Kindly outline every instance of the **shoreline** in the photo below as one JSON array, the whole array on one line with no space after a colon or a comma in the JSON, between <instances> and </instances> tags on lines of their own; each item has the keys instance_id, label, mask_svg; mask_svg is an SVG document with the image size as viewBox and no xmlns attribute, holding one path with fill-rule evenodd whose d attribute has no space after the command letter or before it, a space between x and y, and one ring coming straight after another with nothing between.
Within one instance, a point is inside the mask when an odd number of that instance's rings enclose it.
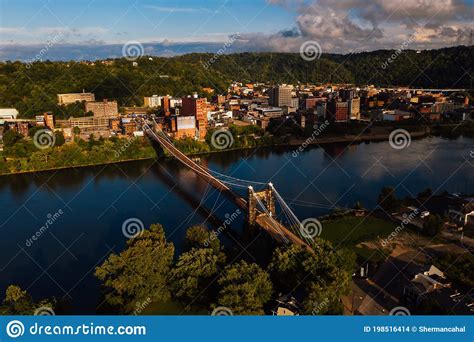
<instances>
[{"instance_id":1,"label":"shoreline","mask_svg":"<svg viewBox=\"0 0 474 342\"><path fill-rule=\"evenodd\" d=\"M323 138L316 138L308 143L306 141L312 138L290 140L289 142L256 146L250 147L243 147L226 149L206 152L187 153L186 156L202 156L233 151L248 150L255 149L261 147L288 147L301 146L305 144L308 146L342 143L349 143L372 142L389 141L390 132L386 134L359 135L347 135ZM0 177L19 175L42 172L48 172L58 170L63 170L75 168L82 168L121 163L154 159L160 156L153 156L155 157L136 158L124 160L99 163L70 166L66 166L37 170L30 170L1 174ZM410 132L411 137L417 139L429 136L431 133L424 131L420 131L418 132ZM170 158L170 156L164 155L165 158Z\"/></svg>"}]
</instances>

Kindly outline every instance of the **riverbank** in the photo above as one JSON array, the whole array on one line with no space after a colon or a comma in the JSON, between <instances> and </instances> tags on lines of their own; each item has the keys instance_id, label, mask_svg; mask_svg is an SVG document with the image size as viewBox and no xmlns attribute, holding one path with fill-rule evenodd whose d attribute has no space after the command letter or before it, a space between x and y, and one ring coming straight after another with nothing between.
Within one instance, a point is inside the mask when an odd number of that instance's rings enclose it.
<instances>
[{"instance_id":1,"label":"riverbank","mask_svg":"<svg viewBox=\"0 0 474 342\"><path fill-rule=\"evenodd\" d=\"M270 147L274 146L285 147L290 147L310 145L320 145L342 143L349 143L349 144L365 142L369 142L388 141L390 137L390 133L379 134L352 135L348 135L325 137L318 137L313 139L309 138L292 138L286 142L280 143L263 144L256 146L247 147L229 148L221 150L208 151L204 152L186 153L186 155L194 157L200 157L213 154L243 150L251 150L263 147ZM72 168L81 168L97 166L111 164L153 159L158 156L150 156L134 158L128 158L121 160L113 160L94 163L90 163L41 168L26 170L20 170L12 172L0 173L0 176L6 176L42 172L47 172ZM430 130L423 130L425 131L410 132L411 139L419 139L430 135Z\"/></svg>"}]
</instances>

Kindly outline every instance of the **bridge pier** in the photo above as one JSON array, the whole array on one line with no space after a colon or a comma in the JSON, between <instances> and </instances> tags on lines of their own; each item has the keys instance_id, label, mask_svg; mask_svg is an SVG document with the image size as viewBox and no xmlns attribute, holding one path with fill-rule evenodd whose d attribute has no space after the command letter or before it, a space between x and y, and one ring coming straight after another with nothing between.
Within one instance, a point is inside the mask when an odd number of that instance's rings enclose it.
<instances>
[{"instance_id":1,"label":"bridge pier","mask_svg":"<svg viewBox=\"0 0 474 342\"><path fill-rule=\"evenodd\" d=\"M275 208L275 200L274 200L272 184L269 182L268 188L264 190L259 192L255 192L252 186L248 187L247 215L247 223L251 226L255 225L258 210L257 207L257 200L261 201L263 202L271 217L275 217L276 213Z\"/></svg>"}]
</instances>

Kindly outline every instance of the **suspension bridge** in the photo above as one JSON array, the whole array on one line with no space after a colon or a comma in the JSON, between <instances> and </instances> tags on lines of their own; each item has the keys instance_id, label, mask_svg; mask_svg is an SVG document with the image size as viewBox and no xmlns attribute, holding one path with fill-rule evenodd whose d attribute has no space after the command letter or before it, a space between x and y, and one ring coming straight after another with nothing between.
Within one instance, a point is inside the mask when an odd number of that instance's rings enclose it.
<instances>
[{"instance_id":1,"label":"suspension bridge","mask_svg":"<svg viewBox=\"0 0 474 342\"><path fill-rule=\"evenodd\" d=\"M282 243L293 243L306 247L310 252L314 252L311 246L311 234L306 233L302 224L275 188L272 183L267 183L245 180L223 174L204 167L192 160L174 146L173 142L167 134L161 130L155 121L154 129L146 122L142 121L142 126L147 136L153 139L163 148L184 165L195 172L201 178L223 194L240 208L246 212L246 220L249 225L261 228L265 231L273 238ZM276 210L276 203L281 209L281 213L289 224L288 228L277 219ZM249 198L245 199L236 193L232 188L246 188L248 197Z\"/></svg>"}]
</instances>

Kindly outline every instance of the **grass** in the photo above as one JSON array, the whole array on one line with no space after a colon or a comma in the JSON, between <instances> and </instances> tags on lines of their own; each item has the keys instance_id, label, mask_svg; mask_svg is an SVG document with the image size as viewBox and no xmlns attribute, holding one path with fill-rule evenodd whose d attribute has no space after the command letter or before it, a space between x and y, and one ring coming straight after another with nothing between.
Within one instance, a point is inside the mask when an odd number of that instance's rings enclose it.
<instances>
[{"instance_id":1,"label":"grass","mask_svg":"<svg viewBox=\"0 0 474 342\"><path fill-rule=\"evenodd\" d=\"M395 230L396 226L394 223L380 219L371 217L358 217L348 216L345 217L329 221L322 222L322 232L321 237L330 241L336 246L339 245L346 247L353 248L360 242L369 241L385 237Z\"/></svg>"}]
</instances>

